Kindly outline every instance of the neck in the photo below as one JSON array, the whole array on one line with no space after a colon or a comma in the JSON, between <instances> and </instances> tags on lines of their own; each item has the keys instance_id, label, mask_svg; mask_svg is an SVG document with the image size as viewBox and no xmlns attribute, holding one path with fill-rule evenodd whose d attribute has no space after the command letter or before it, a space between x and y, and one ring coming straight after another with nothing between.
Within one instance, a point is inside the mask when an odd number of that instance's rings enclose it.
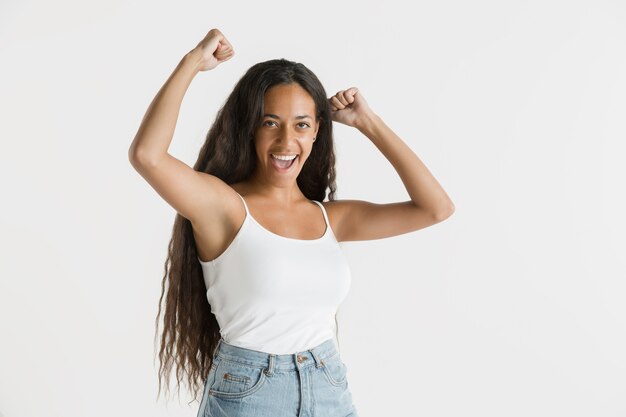
<instances>
[{"instance_id":1,"label":"neck","mask_svg":"<svg viewBox=\"0 0 626 417\"><path fill-rule=\"evenodd\" d=\"M306 198L299 188L295 180L280 184L276 182L271 182L260 176L253 174L247 179L247 192L254 194L271 201L283 207L287 207Z\"/></svg>"}]
</instances>

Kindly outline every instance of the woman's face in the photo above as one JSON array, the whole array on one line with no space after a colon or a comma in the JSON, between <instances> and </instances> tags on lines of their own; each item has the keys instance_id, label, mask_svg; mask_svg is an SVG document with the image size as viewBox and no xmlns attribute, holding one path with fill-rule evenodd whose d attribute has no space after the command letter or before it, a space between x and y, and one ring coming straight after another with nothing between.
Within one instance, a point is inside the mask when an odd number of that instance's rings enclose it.
<instances>
[{"instance_id":1,"label":"woman's face","mask_svg":"<svg viewBox=\"0 0 626 417\"><path fill-rule=\"evenodd\" d=\"M313 139L317 134L319 126L315 118L316 112L314 99L298 83L275 85L266 91L264 98L264 109L261 124L256 130L254 142L258 160L256 174L265 182L289 185L293 184L300 172L314 145ZM271 155L283 156L282 157L297 155L293 161L288 165L289 161L279 161Z\"/></svg>"}]
</instances>

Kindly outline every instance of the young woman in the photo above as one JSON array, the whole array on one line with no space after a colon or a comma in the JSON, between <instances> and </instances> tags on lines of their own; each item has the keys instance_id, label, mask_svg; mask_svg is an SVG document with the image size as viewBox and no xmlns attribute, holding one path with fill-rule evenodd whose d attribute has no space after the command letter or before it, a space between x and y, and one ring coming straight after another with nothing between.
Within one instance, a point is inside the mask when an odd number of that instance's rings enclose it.
<instances>
[{"instance_id":1,"label":"young woman","mask_svg":"<svg viewBox=\"0 0 626 417\"><path fill-rule=\"evenodd\" d=\"M235 55L232 45L218 29L212 29L198 45L185 55L149 107L129 151L130 163L177 212L166 267L159 308L166 292L159 375L168 379L174 361L177 366L177 382L184 371L196 395L203 390L198 416L358 416L348 387L347 370L338 352L335 315L350 286L350 271L338 243L342 241L371 240L399 235L430 226L449 217L454 211L453 203L419 158L370 108L361 93L354 86L329 98L317 77L306 66L280 58L255 64L245 73L219 111L193 169L168 153L183 96L197 73L212 70ZM335 164L332 121L355 127L367 137L393 165L412 199L382 205L359 200L335 200Z\"/></svg>"}]
</instances>

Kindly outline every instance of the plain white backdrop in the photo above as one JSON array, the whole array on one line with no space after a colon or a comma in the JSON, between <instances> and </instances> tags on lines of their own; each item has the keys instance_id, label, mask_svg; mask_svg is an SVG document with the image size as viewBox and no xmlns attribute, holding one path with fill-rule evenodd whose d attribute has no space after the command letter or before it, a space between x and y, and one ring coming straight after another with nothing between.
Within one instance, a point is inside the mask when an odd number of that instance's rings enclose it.
<instances>
[{"instance_id":1,"label":"plain white backdrop","mask_svg":"<svg viewBox=\"0 0 626 417\"><path fill-rule=\"evenodd\" d=\"M215 26L233 43L237 55L214 70L197 74L183 101L170 153L192 166L217 111L243 73L256 62L282 57L303 63L318 75L329 95L356 85L371 107L414 150L452 198L457 212L441 224L393 238L342 244L352 270L352 288L339 313L339 341L353 397L361 416L513 416L626 416L626 186L626 124L626 4L619 1L477 1L399 2L330 1L300 2L29 1L3 0L0 6L0 175L2 198L0 226L0 417L165 416L196 416L198 405L182 385L179 396L158 399L154 326L167 247L175 212L129 164L127 150L151 101L182 57ZM394 168L358 130L335 123L338 198L393 202L410 198Z\"/></svg>"}]
</instances>

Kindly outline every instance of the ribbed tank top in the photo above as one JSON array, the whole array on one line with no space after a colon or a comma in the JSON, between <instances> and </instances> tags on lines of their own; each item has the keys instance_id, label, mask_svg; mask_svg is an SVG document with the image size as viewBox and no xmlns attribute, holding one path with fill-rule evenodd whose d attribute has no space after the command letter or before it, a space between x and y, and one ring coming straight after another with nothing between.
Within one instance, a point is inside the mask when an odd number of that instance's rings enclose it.
<instances>
[{"instance_id":1,"label":"ribbed tank top","mask_svg":"<svg viewBox=\"0 0 626 417\"><path fill-rule=\"evenodd\" d=\"M261 226L251 215L244 198L240 195L246 211L246 216L233 241L217 258L206 262L200 261L207 290L207 299L220 327L220 334L228 344L273 354L291 354L307 350L335 336L336 327L335 314L347 295L351 284L351 275L349 266L340 246L333 233L324 207L320 202L313 200L321 209L326 225L325 233L320 238L307 240L290 238L275 234Z\"/></svg>"}]
</instances>

